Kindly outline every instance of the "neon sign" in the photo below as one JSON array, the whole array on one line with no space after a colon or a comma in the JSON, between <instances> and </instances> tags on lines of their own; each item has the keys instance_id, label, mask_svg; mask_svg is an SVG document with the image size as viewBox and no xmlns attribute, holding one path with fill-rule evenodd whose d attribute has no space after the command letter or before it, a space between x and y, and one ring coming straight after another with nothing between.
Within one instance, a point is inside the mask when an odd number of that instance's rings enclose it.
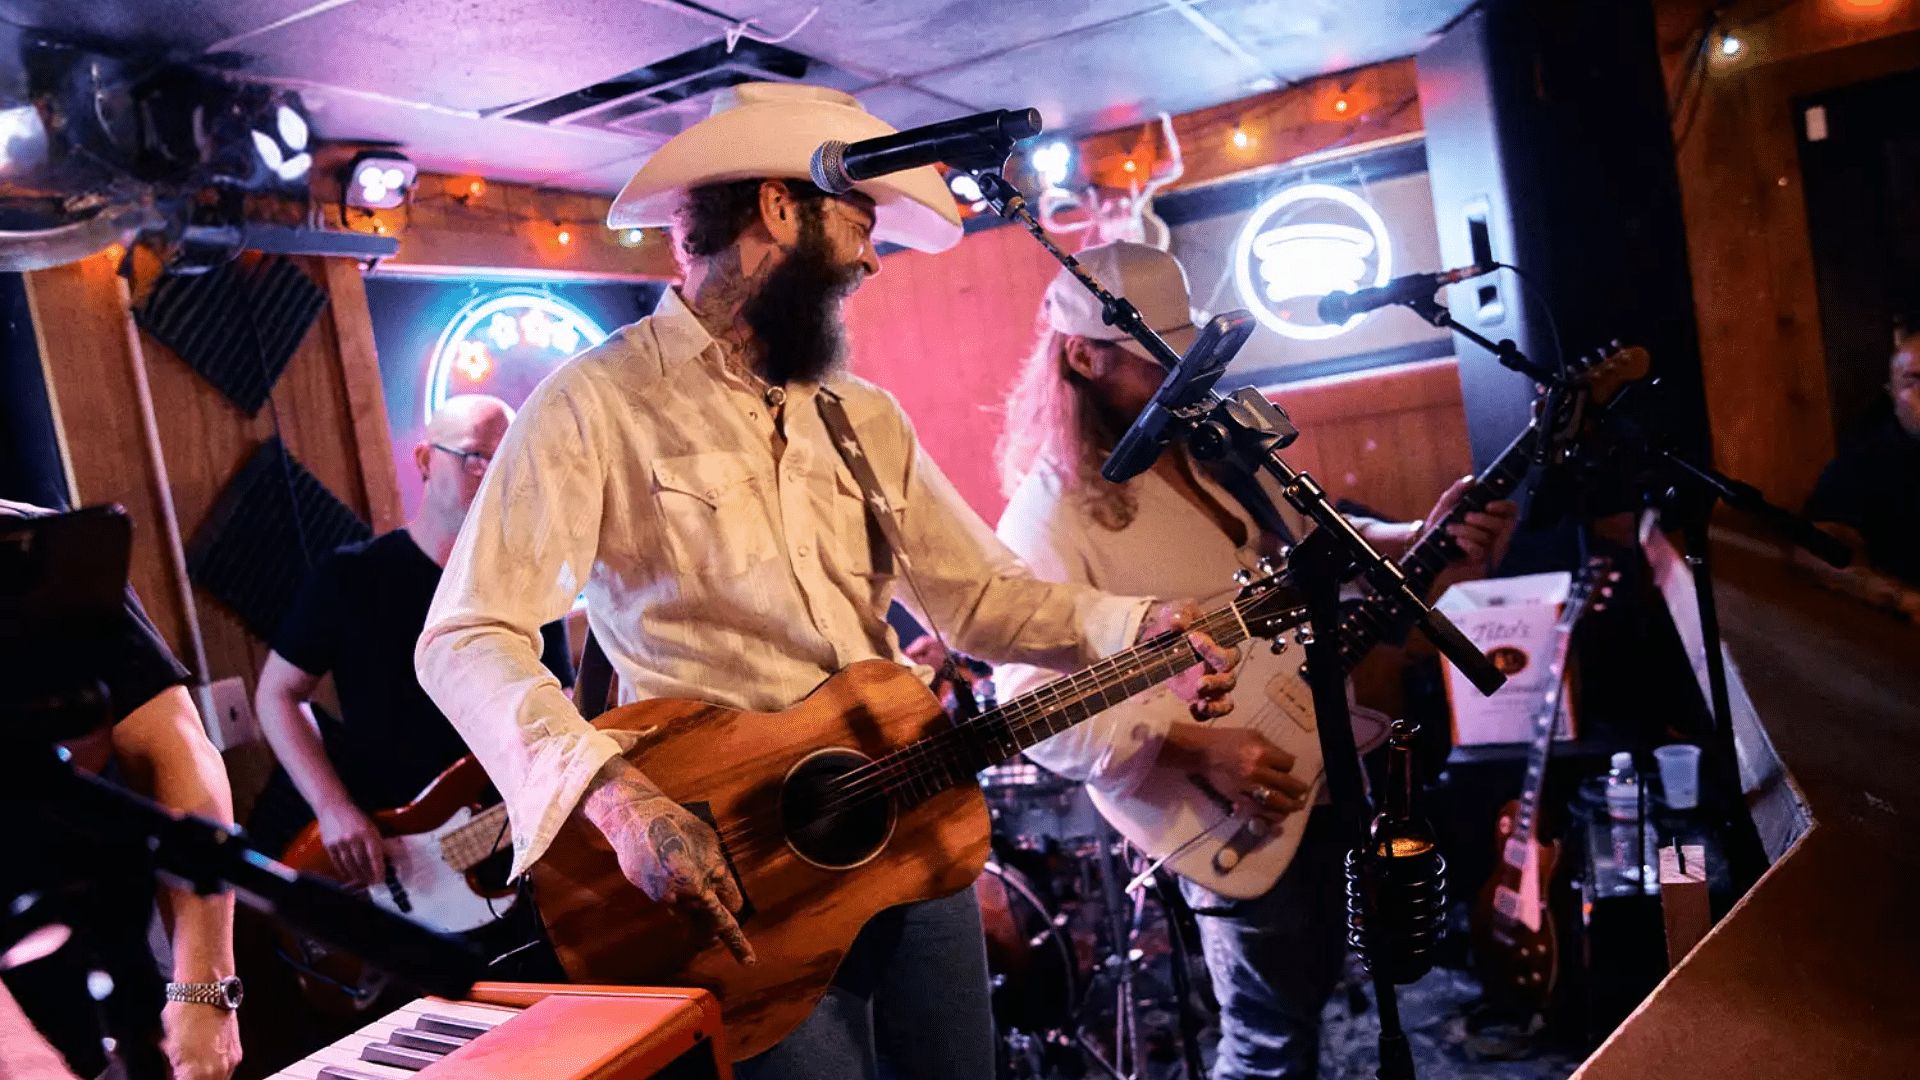
<instances>
[{"instance_id":1,"label":"neon sign","mask_svg":"<svg viewBox=\"0 0 1920 1080\"><path fill-rule=\"evenodd\" d=\"M1353 329L1369 316L1363 313L1339 325L1320 322L1316 310L1318 298L1328 293L1382 285L1392 277L1392 247L1384 221L1374 208L1348 189L1322 184L1302 184L1283 190L1262 203L1245 222L1235 243L1233 269L1239 297L1264 325L1285 336L1301 340L1324 340Z\"/></svg>"},{"instance_id":2,"label":"neon sign","mask_svg":"<svg viewBox=\"0 0 1920 1080\"><path fill-rule=\"evenodd\" d=\"M545 375L583 347L600 344L608 335L594 320L579 309L544 292L516 289L478 297L461 308L448 322L434 348L428 370L424 410L428 421L449 397L467 393L485 393L498 396L517 407Z\"/></svg>"}]
</instances>

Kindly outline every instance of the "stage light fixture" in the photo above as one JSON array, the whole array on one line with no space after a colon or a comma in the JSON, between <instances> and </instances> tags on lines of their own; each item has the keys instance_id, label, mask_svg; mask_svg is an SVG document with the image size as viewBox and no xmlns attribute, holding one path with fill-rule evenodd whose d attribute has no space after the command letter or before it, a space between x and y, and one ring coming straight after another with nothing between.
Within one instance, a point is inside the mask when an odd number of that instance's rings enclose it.
<instances>
[{"instance_id":1,"label":"stage light fixture","mask_svg":"<svg viewBox=\"0 0 1920 1080\"><path fill-rule=\"evenodd\" d=\"M1731 34L1727 34L1723 39L1719 50L1723 56L1730 58L1738 56L1743 48L1743 43L1739 38Z\"/></svg>"},{"instance_id":2,"label":"stage light fixture","mask_svg":"<svg viewBox=\"0 0 1920 1080\"><path fill-rule=\"evenodd\" d=\"M387 150L369 150L355 155L349 166L344 180L346 204L352 206L374 209L394 208L404 203L417 178L418 166L399 152Z\"/></svg>"},{"instance_id":3,"label":"stage light fixture","mask_svg":"<svg viewBox=\"0 0 1920 1080\"><path fill-rule=\"evenodd\" d=\"M1037 175L1049 188L1058 188L1064 184L1070 172L1073 159L1073 149L1067 142L1057 140L1041 145L1032 152L1030 160Z\"/></svg>"}]
</instances>

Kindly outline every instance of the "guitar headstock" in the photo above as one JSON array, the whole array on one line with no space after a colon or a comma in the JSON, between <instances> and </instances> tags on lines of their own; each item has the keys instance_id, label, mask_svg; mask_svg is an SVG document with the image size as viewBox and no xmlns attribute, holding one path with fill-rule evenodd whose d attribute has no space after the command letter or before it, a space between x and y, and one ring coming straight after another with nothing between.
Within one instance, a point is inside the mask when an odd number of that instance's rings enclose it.
<instances>
[{"instance_id":1,"label":"guitar headstock","mask_svg":"<svg viewBox=\"0 0 1920 1080\"><path fill-rule=\"evenodd\" d=\"M1561 609L1560 623L1570 629L1585 614L1605 609L1610 602L1621 575L1613 566L1610 558L1594 555L1574 576Z\"/></svg>"},{"instance_id":2,"label":"guitar headstock","mask_svg":"<svg viewBox=\"0 0 1920 1080\"><path fill-rule=\"evenodd\" d=\"M1284 572L1268 572L1259 578L1243 581L1233 605L1251 637L1273 639L1306 621L1305 597Z\"/></svg>"},{"instance_id":3,"label":"guitar headstock","mask_svg":"<svg viewBox=\"0 0 1920 1080\"><path fill-rule=\"evenodd\" d=\"M1585 386L1589 398L1596 403L1605 403L1627 384L1646 377L1650 370L1650 355L1645 348L1638 346L1623 346L1616 339L1607 351L1594 360L1581 363L1578 370L1570 373L1571 377Z\"/></svg>"}]
</instances>

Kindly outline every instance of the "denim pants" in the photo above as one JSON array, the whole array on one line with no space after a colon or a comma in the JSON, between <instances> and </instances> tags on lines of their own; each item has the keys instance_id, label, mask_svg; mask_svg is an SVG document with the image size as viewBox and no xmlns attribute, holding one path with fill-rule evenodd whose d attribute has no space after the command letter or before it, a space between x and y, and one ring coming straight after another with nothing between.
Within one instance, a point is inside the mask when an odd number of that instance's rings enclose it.
<instances>
[{"instance_id":1,"label":"denim pants","mask_svg":"<svg viewBox=\"0 0 1920 1080\"><path fill-rule=\"evenodd\" d=\"M1249 1080L1253 1077L1310 1080L1317 1075L1321 1013L1338 980L1344 956L1344 838L1337 813L1330 807L1315 807L1292 864L1270 890L1260 897L1236 902L1181 878L1183 895L1197 913L1203 951L1221 1010L1221 1037L1211 1080Z\"/></svg>"},{"instance_id":2,"label":"denim pants","mask_svg":"<svg viewBox=\"0 0 1920 1080\"><path fill-rule=\"evenodd\" d=\"M975 893L967 889L946 898L901 906L881 913L859 933L830 988L805 1022L770 1050L734 1065L740 1080L993 1080L995 1049L984 938Z\"/></svg>"}]
</instances>

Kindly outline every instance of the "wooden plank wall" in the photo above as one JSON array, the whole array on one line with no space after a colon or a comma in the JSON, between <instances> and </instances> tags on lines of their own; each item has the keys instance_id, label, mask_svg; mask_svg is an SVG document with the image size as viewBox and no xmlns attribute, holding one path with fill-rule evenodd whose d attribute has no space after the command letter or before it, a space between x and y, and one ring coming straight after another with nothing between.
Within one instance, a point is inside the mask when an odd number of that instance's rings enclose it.
<instances>
[{"instance_id":1,"label":"wooden plank wall","mask_svg":"<svg viewBox=\"0 0 1920 1080\"><path fill-rule=\"evenodd\" d=\"M329 301L273 390L271 405L248 417L164 346L142 333L141 340L167 472L183 538L189 541L229 479L252 452L274 434L276 413L281 435L295 457L378 531L401 524L376 358L358 267L349 261L307 258L296 261L329 295ZM165 545L155 473L147 456L114 259L104 255L27 275L29 295L73 475L76 504L120 503L135 525L131 579L159 630L183 661L191 665L184 605L191 602L202 627L211 679L241 675L250 688L268 650L218 601L196 589L189 599L177 590ZM234 759L237 789L249 794L267 764L263 743Z\"/></svg>"},{"instance_id":2,"label":"wooden plank wall","mask_svg":"<svg viewBox=\"0 0 1920 1080\"><path fill-rule=\"evenodd\" d=\"M1676 109L1698 109L1676 152L1716 465L1790 507L1802 502L1834 449L1812 259L1790 101L1795 96L1920 67L1920 4L1888 4L1847 18L1837 0L1799 0L1793 3L1710 4L1707 0L1659 0L1656 9L1668 87L1679 88L1686 50L1710 5L1724 8L1723 25L1733 27L1747 48L1737 62L1715 62L1694 104L1676 102Z\"/></svg>"}]
</instances>

